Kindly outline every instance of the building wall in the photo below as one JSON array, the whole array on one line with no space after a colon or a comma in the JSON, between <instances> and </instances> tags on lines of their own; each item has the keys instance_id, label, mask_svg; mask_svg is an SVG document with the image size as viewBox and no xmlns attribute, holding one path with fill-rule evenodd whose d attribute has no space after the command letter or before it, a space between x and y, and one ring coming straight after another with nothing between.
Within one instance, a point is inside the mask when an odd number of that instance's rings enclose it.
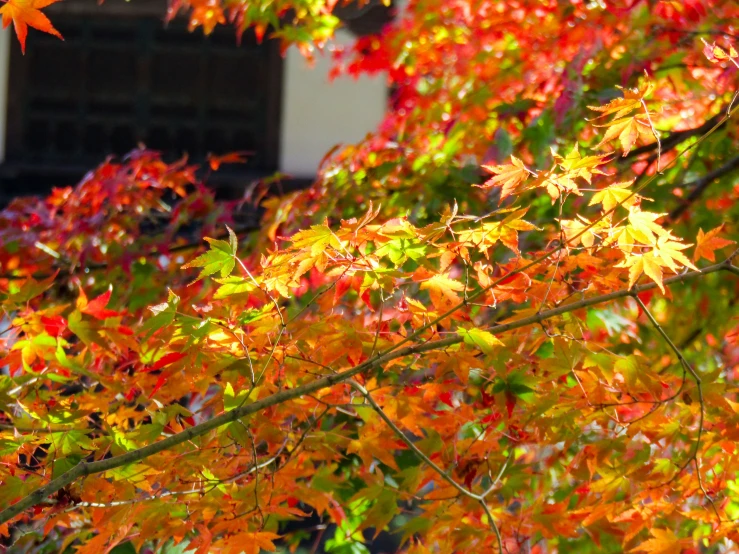
<instances>
[{"instance_id":1,"label":"building wall","mask_svg":"<svg viewBox=\"0 0 739 554\"><path fill-rule=\"evenodd\" d=\"M14 27L10 26L0 31L0 163L4 160L5 156L6 140L5 132L7 120L7 104L8 88L10 85L9 80L10 40L16 38L11 36Z\"/></svg>"},{"instance_id":2,"label":"building wall","mask_svg":"<svg viewBox=\"0 0 739 554\"><path fill-rule=\"evenodd\" d=\"M292 47L288 51L285 65L280 146L280 170L296 177L309 177L314 175L322 158L334 145L357 142L379 125L386 109L388 92L384 76L363 76L356 80L346 75L330 82L328 77L332 62L329 55L318 56L312 68L296 48ZM338 31L335 42L342 45L352 44L353 38L347 31Z\"/></svg>"},{"instance_id":3,"label":"building wall","mask_svg":"<svg viewBox=\"0 0 739 554\"><path fill-rule=\"evenodd\" d=\"M382 119L386 107L387 91L385 79L381 76L356 79L345 76L330 82L328 77L331 65L330 55L318 55L312 68L294 46L288 50L283 66L282 112L281 116L279 170L296 178L310 178L314 176L321 160L328 151L336 145L356 142L375 129ZM11 40L17 40L11 27L0 31L0 162L4 159L6 141L8 88L14 85L9 82L8 67ZM336 41L340 44L350 44L353 38L347 31L339 31ZM31 29L31 33L39 32Z\"/></svg>"}]
</instances>

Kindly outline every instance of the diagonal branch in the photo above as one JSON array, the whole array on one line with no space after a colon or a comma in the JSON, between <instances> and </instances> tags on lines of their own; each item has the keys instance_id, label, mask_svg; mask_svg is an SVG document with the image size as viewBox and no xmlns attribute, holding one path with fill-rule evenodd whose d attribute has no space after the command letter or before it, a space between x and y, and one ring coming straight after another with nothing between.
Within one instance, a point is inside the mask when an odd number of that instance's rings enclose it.
<instances>
[{"instance_id":1,"label":"diagonal branch","mask_svg":"<svg viewBox=\"0 0 739 554\"><path fill-rule=\"evenodd\" d=\"M698 394L699 408L700 406L698 433L692 452L686 463L682 466L678 475L692 463L695 462L697 476L700 488L710 503L720 524L721 518L712 498L707 494L703 485L700 473L699 452L704 429L705 411L705 404L703 394L701 378L685 358L681 351L670 338L638 295L634 293L633 297L641 309L662 338L677 357L684 371L688 372L695 381Z\"/></svg>"},{"instance_id":2,"label":"diagonal branch","mask_svg":"<svg viewBox=\"0 0 739 554\"><path fill-rule=\"evenodd\" d=\"M659 143L651 143L630 151L628 155L624 157L624 160L632 160L645 153L648 153L661 148L662 153L669 151L688 139L696 136L700 136L712 129L718 124L722 125L727 121L723 117L725 110L722 109L714 116L707 120L702 124L695 128L672 132Z\"/></svg>"},{"instance_id":3,"label":"diagonal branch","mask_svg":"<svg viewBox=\"0 0 739 554\"><path fill-rule=\"evenodd\" d=\"M724 165L708 173L702 177L694 181L681 185L691 190L687 197L681 200L680 204L668 214L668 220L673 221L678 219L695 201L699 199L708 187L716 180L739 169L739 155L730 160Z\"/></svg>"},{"instance_id":4,"label":"diagonal branch","mask_svg":"<svg viewBox=\"0 0 739 554\"><path fill-rule=\"evenodd\" d=\"M203 435L222 426L265 409L347 381L357 375L377 370L389 361L415 354L441 349L464 341L461 336L456 334L446 338L403 347L395 346L358 365L335 374L328 375L292 389L287 389L224 413L159 441L121 455L93 462L82 462L46 484L36 489L16 503L0 511L0 524L6 522L30 508L40 503L46 498L82 477L104 472L135 463ZM567 304L507 323L495 325L487 329L494 334L500 334L512 330L525 327L569 312L631 296L657 287L656 283L648 283L640 286L588 298ZM664 284L678 283L724 270L739 274L739 269L731 264L731 257L720 263L709 266L701 270L687 272L665 279ZM408 337L420 338L415 334Z\"/></svg>"},{"instance_id":5,"label":"diagonal branch","mask_svg":"<svg viewBox=\"0 0 739 554\"><path fill-rule=\"evenodd\" d=\"M469 490L458 483L446 472L436 464L413 443L406 435L389 417L376 402L369 392L362 386L354 380L349 380L348 383L364 397L381 418L393 431L423 462L437 473L441 478L452 486L463 495L481 504L488 518L491 527L496 536L499 552L503 554L503 547L500 531L489 509L485 500L485 495L476 495ZM503 466L505 468L507 464Z\"/></svg>"}]
</instances>

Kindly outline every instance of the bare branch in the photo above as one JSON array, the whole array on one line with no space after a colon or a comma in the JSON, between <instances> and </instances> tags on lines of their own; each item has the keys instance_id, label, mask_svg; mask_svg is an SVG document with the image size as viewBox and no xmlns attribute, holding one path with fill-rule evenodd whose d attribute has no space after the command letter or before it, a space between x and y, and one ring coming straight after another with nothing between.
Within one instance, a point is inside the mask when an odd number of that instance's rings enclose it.
<instances>
[{"instance_id":1,"label":"bare branch","mask_svg":"<svg viewBox=\"0 0 739 554\"><path fill-rule=\"evenodd\" d=\"M668 220L673 221L679 218L695 201L699 199L708 187L716 180L734 171L739 169L739 155L730 160L724 165L708 173L704 176L694 181L681 185L682 187L691 188L691 192L680 203L676 208L672 210L668 216Z\"/></svg>"}]
</instances>

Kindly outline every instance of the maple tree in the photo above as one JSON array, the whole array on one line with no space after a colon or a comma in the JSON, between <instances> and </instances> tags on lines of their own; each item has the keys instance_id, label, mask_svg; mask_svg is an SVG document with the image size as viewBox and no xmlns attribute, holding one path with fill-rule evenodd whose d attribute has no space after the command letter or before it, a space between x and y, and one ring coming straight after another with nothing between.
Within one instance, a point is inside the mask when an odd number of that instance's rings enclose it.
<instances>
[{"instance_id":1,"label":"maple tree","mask_svg":"<svg viewBox=\"0 0 739 554\"><path fill-rule=\"evenodd\" d=\"M286 196L259 196L265 209L262 233L252 234L238 219L238 203L217 203L186 159L169 165L146 149L101 165L74 188L55 189L47 199L19 198L0 214L0 302L2 306L0 400L0 533L34 545L36 533L18 537L21 526L82 553L179 545L193 552L254 552L297 548L306 534L288 523L313 516L334 527L322 546L328 552L361 552L384 528L396 531L402 551L417 554L432 552L706 552L737 548L739 436L739 310L737 104L736 3L725 1L606 2L414 0L377 36L359 38L354 47L336 53L336 74L387 71L394 90L391 109L375 134L328 154L312 188ZM172 3L169 14L189 9L192 28L233 22L309 50L321 45L337 26L333 2L297 1L287 5L192 0ZM22 42L27 25L51 32L51 24L36 14L43 5L6 1L2 21L14 21ZM211 169L241 159L235 154L210 159Z\"/></svg>"}]
</instances>

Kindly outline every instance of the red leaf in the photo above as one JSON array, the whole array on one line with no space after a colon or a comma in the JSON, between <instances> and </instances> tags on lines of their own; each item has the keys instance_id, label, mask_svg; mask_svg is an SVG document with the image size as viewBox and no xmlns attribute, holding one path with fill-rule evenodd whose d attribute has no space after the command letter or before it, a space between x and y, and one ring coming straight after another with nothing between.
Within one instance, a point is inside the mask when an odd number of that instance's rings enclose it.
<instances>
[{"instance_id":1,"label":"red leaf","mask_svg":"<svg viewBox=\"0 0 739 554\"><path fill-rule=\"evenodd\" d=\"M439 400L445 404L452 408L454 408L454 406L452 402L452 392L451 394L450 390L439 395Z\"/></svg>"},{"instance_id":2,"label":"red leaf","mask_svg":"<svg viewBox=\"0 0 739 554\"><path fill-rule=\"evenodd\" d=\"M165 355L152 365L144 369L144 372L153 372L182 359L187 355L179 352L172 352Z\"/></svg>"},{"instance_id":3,"label":"red leaf","mask_svg":"<svg viewBox=\"0 0 739 554\"><path fill-rule=\"evenodd\" d=\"M475 468L471 468L466 474L464 478L464 482L467 487L470 488L477 474L477 469Z\"/></svg>"},{"instance_id":4,"label":"red leaf","mask_svg":"<svg viewBox=\"0 0 739 554\"><path fill-rule=\"evenodd\" d=\"M644 305L648 306L650 301L654 294L654 289L652 289L647 291L637 294L638 298L644 303ZM640 305L638 307L638 313L640 317L643 311Z\"/></svg>"},{"instance_id":5,"label":"red leaf","mask_svg":"<svg viewBox=\"0 0 739 554\"><path fill-rule=\"evenodd\" d=\"M240 152L232 152L219 156L209 154L207 158L210 167L213 171L217 171L222 164L232 163L246 163L246 156L252 154L251 152L242 151Z\"/></svg>"},{"instance_id":6,"label":"red leaf","mask_svg":"<svg viewBox=\"0 0 739 554\"><path fill-rule=\"evenodd\" d=\"M101 320L118 315L118 312L105 309L110 299L112 292L111 288L109 290L87 303L87 305L81 308L82 312Z\"/></svg>"},{"instance_id":7,"label":"red leaf","mask_svg":"<svg viewBox=\"0 0 739 554\"><path fill-rule=\"evenodd\" d=\"M46 331L49 335L53 336L58 337L67 326L67 321L61 316L51 316L53 317L42 316L41 321L44 325Z\"/></svg>"},{"instance_id":8,"label":"red leaf","mask_svg":"<svg viewBox=\"0 0 739 554\"><path fill-rule=\"evenodd\" d=\"M154 395L164 384L167 381L168 377L167 375L161 375L157 381L154 388L149 395L148 398L151 399Z\"/></svg>"},{"instance_id":9,"label":"red leaf","mask_svg":"<svg viewBox=\"0 0 739 554\"><path fill-rule=\"evenodd\" d=\"M512 392L506 390L505 397L505 403L509 418L511 417L516 404L517 398Z\"/></svg>"}]
</instances>

